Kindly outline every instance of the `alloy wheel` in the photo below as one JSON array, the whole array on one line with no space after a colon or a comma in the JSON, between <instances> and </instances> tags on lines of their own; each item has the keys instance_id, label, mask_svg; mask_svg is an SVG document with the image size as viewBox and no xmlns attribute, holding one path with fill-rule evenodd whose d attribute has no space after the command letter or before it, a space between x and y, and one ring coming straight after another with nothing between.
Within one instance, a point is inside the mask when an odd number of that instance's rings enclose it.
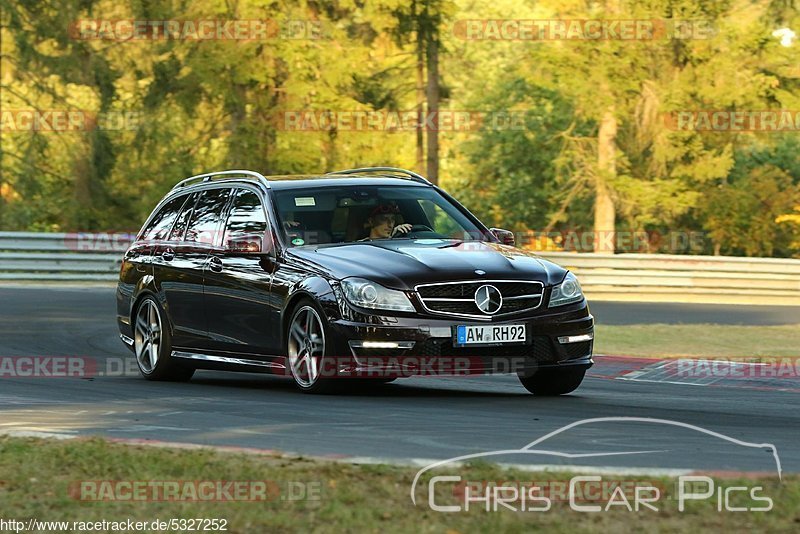
<instances>
[{"instance_id":1,"label":"alloy wheel","mask_svg":"<svg viewBox=\"0 0 800 534\"><path fill-rule=\"evenodd\" d=\"M309 388L318 380L323 371L322 367L325 350L325 340L323 324L316 310L310 306L303 306L296 311L293 317L289 328L288 351L289 363L292 375L297 383L304 388Z\"/></svg>"},{"instance_id":2,"label":"alloy wheel","mask_svg":"<svg viewBox=\"0 0 800 534\"><path fill-rule=\"evenodd\" d=\"M148 374L153 372L158 362L160 347L161 349L162 329L161 317L155 303L151 299L146 299L140 307L136 317L134 341L134 346L137 362L143 373Z\"/></svg>"}]
</instances>

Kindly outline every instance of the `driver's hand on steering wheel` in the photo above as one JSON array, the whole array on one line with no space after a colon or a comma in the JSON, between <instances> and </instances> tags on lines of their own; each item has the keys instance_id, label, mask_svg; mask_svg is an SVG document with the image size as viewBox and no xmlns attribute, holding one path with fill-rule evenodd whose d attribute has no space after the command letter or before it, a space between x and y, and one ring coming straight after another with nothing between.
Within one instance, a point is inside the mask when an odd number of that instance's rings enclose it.
<instances>
[{"instance_id":1,"label":"driver's hand on steering wheel","mask_svg":"<svg viewBox=\"0 0 800 534\"><path fill-rule=\"evenodd\" d=\"M399 234L405 234L411 231L413 225L408 223L404 223L404 224L397 225L393 230L391 235L393 237Z\"/></svg>"}]
</instances>

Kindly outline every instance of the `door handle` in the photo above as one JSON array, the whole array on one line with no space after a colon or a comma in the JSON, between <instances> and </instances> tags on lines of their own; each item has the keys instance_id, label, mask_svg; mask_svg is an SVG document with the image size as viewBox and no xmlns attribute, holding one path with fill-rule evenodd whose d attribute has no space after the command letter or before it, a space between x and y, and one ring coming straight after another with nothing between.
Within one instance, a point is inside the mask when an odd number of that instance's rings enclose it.
<instances>
[{"instance_id":1,"label":"door handle","mask_svg":"<svg viewBox=\"0 0 800 534\"><path fill-rule=\"evenodd\" d=\"M218 257L214 256L208 259L208 268L213 272L221 272L223 269L223 261Z\"/></svg>"},{"instance_id":2,"label":"door handle","mask_svg":"<svg viewBox=\"0 0 800 534\"><path fill-rule=\"evenodd\" d=\"M175 255L174 251L170 248L167 248L161 255L164 260L167 261L171 261L174 259Z\"/></svg>"}]
</instances>

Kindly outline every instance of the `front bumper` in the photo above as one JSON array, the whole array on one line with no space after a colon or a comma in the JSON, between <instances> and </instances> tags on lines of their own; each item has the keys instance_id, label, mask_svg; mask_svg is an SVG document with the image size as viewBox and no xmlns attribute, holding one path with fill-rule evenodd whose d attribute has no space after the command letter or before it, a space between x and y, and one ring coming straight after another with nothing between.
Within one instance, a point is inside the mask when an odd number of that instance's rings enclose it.
<instances>
[{"instance_id":1,"label":"front bumper","mask_svg":"<svg viewBox=\"0 0 800 534\"><path fill-rule=\"evenodd\" d=\"M488 323L455 318L400 317L386 318L368 323L336 318L329 323L338 362L349 361L351 365L339 365L340 373L365 376L463 375L506 373L531 374L542 368L580 367L587 368L592 365L594 322L585 301L567 307L541 311L537 315L525 316L489 323L493 325L526 324L527 337L526 344L458 347L453 344L453 328L458 325L484 325Z\"/></svg>"}]
</instances>

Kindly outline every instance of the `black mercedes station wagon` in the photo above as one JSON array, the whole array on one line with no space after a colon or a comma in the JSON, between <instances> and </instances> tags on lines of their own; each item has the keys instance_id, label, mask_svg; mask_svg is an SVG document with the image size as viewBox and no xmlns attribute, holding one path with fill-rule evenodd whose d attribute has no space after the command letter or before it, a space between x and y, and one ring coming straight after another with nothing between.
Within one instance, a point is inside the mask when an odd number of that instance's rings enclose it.
<instances>
[{"instance_id":1,"label":"black mercedes station wagon","mask_svg":"<svg viewBox=\"0 0 800 534\"><path fill-rule=\"evenodd\" d=\"M488 228L447 193L412 171L385 167L346 170L322 175L265 177L257 172L240 170L203 174L180 181L158 204L123 257L117 294L117 317L122 341L133 351L142 376L154 380L189 380L197 368L289 375L303 392L341 391L363 382L386 382L407 376L434 375L465 376L492 373L516 373L525 388L536 395L561 395L576 390L592 363L593 319L576 277L565 269L515 247L512 232Z\"/></svg>"}]
</instances>

